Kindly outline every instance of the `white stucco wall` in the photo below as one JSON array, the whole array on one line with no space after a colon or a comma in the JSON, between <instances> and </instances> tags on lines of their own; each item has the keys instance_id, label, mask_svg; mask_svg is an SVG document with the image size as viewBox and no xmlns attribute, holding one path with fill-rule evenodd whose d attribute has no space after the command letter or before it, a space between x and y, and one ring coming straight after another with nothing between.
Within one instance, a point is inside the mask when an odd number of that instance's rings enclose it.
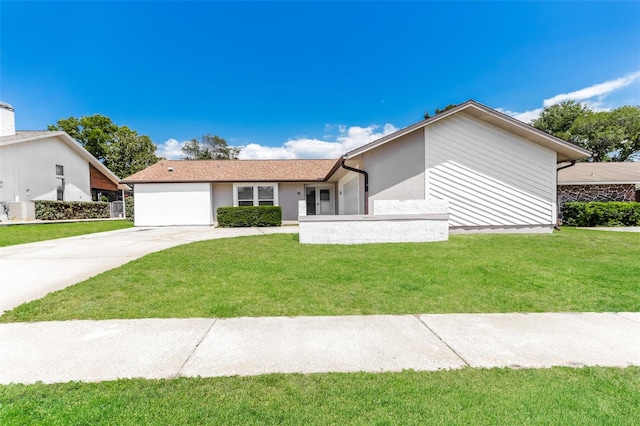
<instances>
[{"instance_id":1,"label":"white stucco wall","mask_svg":"<svg viewBox=\"0 0 640 426\"><path fill-rule=\"evenodd\" d=\"M134 191L135 225L141 226L203 225L209 225L213 224L212 191L210 183L156 183L152 184L135 184Z\"/></svg>"},{"instance_id":2,"label":"white stucco wall","mask_svg":"<svg viewBox=\"0 0 640 426\"><path fill-rule=\"evenodd\" d=\"M426 200L375 200L373 203L373 215L387 215L410 214L430 214L449 213L447 200L429 198Z\"/></svg>"},{"instance_id":3,"label":"white stucco wall","mask_svg":"<svg viewBox=\"0 0 640 426\"><path fill-rule=\"evenodd\" d=\"M217 220L217 209L220 207L228 207L233 206L233 183L214 183L212 192L213 216L214 220Z\"/></svg>"},{"instance_id":4,"label":"white stucco wall","mask_svg":"<svg viewBox=\"0 0 640 426\"><path fill-rule=\"evenodd\" d=\"M375 200L396 200L425 199L425 193L424 181L425 167L424 132L422 128L403 136L395 140L382 145L375 149L362 154L363 169L369 173L369 212L372 212L372 205Z\"/></svg>"},{"instance_id":5,"label":"white stucco wall","mask_svg":"<svg viewBox=\"0 0 640 426\"><path fill-rule=\"evenodd\" d=\"M8 105L3 103L0 107L0 136L7 136L16 134L15 127L15 114L13 108Z\"/></svg>"},{"instance_id":6,"label":"white stucco wall","mask_svg":"<svg viewBox=\"0 0 640 426\"><path fill-rule=\"evenodd\" d=\"M288 221L294 221L298 219L298 203L300 200L304 200L305 195L304 183L294 182L292 183L279 183L278 187L279 197L278 201L282 209L282 219Z\"/></svg>"},{"instance_id":7,"label":"white stucco wall","mask_svg":"<svg viewBox=\"0 0 640 426\"><path fill-rule=\"evenodd\" d=\"M56 165L64 165L64 176L65 182L64 201L91 201L89 166L88 162L82 158L72 149L56 137L47 138L7 145L0 147L0 180L2 184L0 188L0 201L9 202L14 201L57 200L56 190L58 182L56 175Z\"/></svg>"},{"instance_id":8,"label":"white stucco wall","mask_svg":"<svg viewBox=\"0 0 640 426\"><path fill-rule=\"evenodd\" d=\"M556 153L552 151L463 113L458 113L425 128L426 171L425 182L427 196L449 200L450 222L451 227L486 227L490 226L511 227L538 225L550 225L555 223L556 195Z\"/></svg>"},{"instance_id":9,"label":"white stucco wall","mask_svg":"<svg viewBox=\"0 0 640 426\"><path fill-rule=\"evenodd\" d=\"M358 244L404 242L425 242L444 241L448 240L448 214L412 215L354 215L332 216L299 216L299 239L301 244Z\"/></svg>"},{"instance_id":10,"label":"white stucco wall","mask_svg":"<svg viewBox=\"0 0 640 426\"><path fill-rule=\"evenodd\" d=\"M299 234L299 241L304 244L355 244L405 242L423 242L444 241L448 239L448 217L446 200L375 200L372 207L380 213L370 215L306 216L304 201L300 201Z\"/></svg>"}]
</instances>

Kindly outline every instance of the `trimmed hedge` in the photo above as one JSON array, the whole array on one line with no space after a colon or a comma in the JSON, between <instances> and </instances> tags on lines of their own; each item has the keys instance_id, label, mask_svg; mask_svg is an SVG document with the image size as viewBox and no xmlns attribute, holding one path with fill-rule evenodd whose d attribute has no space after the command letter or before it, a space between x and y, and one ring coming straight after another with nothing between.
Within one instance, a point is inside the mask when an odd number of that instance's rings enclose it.
<instances>
[{"instance_id":1,"label":"trimmed hedge","mask_svg":"<svg viewBox=\"0 0 640 426\"><path fill-rule=\"evenodd\" d=\"M35 213L36 219L43 220L57 220L80 219L109 218L110 216L109 202L71 202L44 200L34 200L35 208Z\"/></svg>"},{"instance_id":2,"label":"trimmed hedge","mask_svg":"<svg viewBox=\"0 0 640 426\"><path fill-rule=\"evenodd\" d=\"M640 226L640 202L566 202L563 208L563 225L584 227L607 226L611 227L618 226Z\"/></svg>"},{"instance_id":3,"label":"trimmed hedge","mask_svg":"<svg viewBox=\"0 0 640 426\"><path fill-rule=\"evenodd\" d=\"M134 215L135 211L134 210L134 198L131 196L125 198L125 215L127 220L130 221L134 221L135 216Z\"/></svg>"},{"instance_id":4,"label":"trimmed hedge","mask_svg":"<svg viewBox=\"0 0 640 426\"><path fill-rule=\"evenodd\" d=\"M282 222L282 210L280 206L240 206L238 207L219 207L217 210L217 216L218 226L223 227L254 227L281 226Z\"/></svg>"}]
</instances>

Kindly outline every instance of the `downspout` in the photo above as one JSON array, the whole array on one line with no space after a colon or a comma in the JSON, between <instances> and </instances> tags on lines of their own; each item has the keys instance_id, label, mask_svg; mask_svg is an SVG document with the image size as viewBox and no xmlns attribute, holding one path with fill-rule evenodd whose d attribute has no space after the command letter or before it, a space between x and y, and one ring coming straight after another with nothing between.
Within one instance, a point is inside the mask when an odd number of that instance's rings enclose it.
<instances>
[{"instance_id":1,"label":"downspout","mask_svg":"<svg viewBox=\"0 0 640 426\"><path fill-rule=\"evenodd\" d=\"M556 182L557 184L558 177L558 173L560 170L568 168L573 166L576 164L577 160L572 160L571 159L570 164L557 168L556 173ZM554 226L554 229L558 231L560 230L560 228L557 222ZM559 210L560 208L559 201L559 197L557 195L556 203L558 207Z\"/></svg>"},{"instance_id":2,"label":"downspout","mask_svg":"<svg viewBox=\"0 0 640 426\"><path fill-rule=\"evenodd\" d=\"M368 174L366 171L354 168L346 165L345 162L348 158L346 156L342 156L341 167L347 170L355 172L364 175L364 214L367 215L368 213Z\"/></svg>"},{"instance_id":3,"label":"downspout","mask_svg":"<svg viewBox=\"0 0 640 426\"><path fill-rule=\"evenodd\" d=\"M563 166L559 168L557 168L557 171L571 167L575 165L577 161L578 160L571 160L570 164Z\"/></svg>"}]
</instances>

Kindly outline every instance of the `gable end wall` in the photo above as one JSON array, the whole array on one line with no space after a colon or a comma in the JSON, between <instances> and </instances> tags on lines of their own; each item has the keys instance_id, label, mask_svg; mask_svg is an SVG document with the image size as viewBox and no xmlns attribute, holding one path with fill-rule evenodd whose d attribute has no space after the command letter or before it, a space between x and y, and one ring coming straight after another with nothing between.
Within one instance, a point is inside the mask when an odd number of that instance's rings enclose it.
<instances>
[{"instance_id":1,"label":"gable end wall","mask_svg":"<svg viewBox=\"0 0 640 426\"><path fill-rule=\"evenodd\" d=\"M450 227L549 225L556 223L556 153L464 113L459 113L425 128L426 169L425 184L427 197L449 199L450 215Z\"/></svg>"},{"instance_id":2,"label":"gable end wall","mask_svg":"<svg viewBox=\"0 0 640 426\"><path fill-rule=\"evenodd\" d=\"M425 199L424 175L425 171L424 130L421 128L363 154L364 169L369 173L369 212L373 212L373 200L402 200Z\"/></svg>"},{"instance_id":3,"label":"gable end wall","mask_svg":"<svg viewBox=\"0 0 640 426\"><path fill-rule=\"evenodd\" d=\"M56 200L58 180L56 174L56 165L64 165L64 177L65 182L64 201L91 201L89 163L70 147L56 137L49 137L41 139L8 145L0 147L0 180L2 184L0 188L0 201L9 202L13 201Z\"/></svg>"}]
</instances>

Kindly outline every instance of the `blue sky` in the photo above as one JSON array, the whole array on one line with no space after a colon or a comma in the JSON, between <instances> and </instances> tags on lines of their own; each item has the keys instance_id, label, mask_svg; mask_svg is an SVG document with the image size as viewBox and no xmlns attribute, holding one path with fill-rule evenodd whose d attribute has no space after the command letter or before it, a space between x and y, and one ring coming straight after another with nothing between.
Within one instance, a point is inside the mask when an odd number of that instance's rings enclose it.
<instances>
[{"instance_id":1,"label":"blue sky","mask_svg":"<svg viewBox=\"0 0 640 426\"><path fill-rule=\"evenodd\" d=\"M421 119L425 111L473 99L528 122L544 106L566 99L585 101L597 109L609 109L625 104L640 105L640 2L460 2L152 2L16 2L0 1L0 99L14 106L18 130L40 130L62 118L100 113L153 139L160 155L176 159L182 142L206 133L218 134L234 146L243 146L243 158L310 158L333 157Z\"/></svg>"}]
</instances>

